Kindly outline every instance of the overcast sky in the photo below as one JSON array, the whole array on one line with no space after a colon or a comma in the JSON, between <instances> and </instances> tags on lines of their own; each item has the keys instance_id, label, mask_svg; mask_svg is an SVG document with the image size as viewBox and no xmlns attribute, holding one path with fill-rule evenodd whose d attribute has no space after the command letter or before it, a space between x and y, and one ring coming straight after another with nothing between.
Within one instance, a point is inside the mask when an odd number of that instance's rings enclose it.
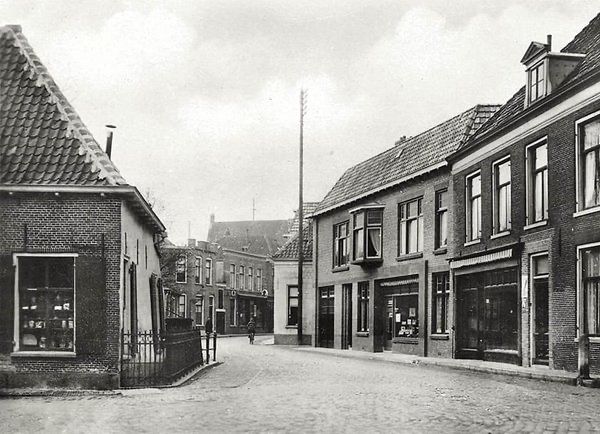
<instances>
[{"instance_id":1,"label":"overcast sky","mask_svg":"<svg viewBox=\"0 0 600 434\"><path fill-rule=\"evenodd\" d=\"M298 102L301 85L309 89L305 134L305 201L320 201L346 168L392 146L400 136L416 134L478 103L504 103L524 82L524 70L519 60L532 40L544 42L548 33L554 35L553 49L560 49L599 12L596 1L347 1L163 1L0 1L0 16L5 24L21 24L26 37L101 145L105 142L104 124L117 124L112 158L128 182L156 197L157 209L173 241L184 242L191 221L191 236L205 239L211 211L219 221L252 219L252 198L256 199L256 219L289 219L297 205Z\"/></svg>"}]
</instances>

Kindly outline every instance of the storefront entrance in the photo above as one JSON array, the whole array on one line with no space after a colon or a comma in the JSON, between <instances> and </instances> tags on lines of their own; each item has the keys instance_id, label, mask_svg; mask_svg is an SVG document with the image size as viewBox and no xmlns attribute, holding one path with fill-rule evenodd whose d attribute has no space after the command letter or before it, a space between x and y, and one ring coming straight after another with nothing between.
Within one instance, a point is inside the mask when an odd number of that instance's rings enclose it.
<instances>
[{"instance_id":1,"label":"storefront entrance","mask_svg":"<svg viewBox=\"0 0 600 434\"><path fill-rule=\"evenodd\" d=\"M534 364L549 365L549 290L548 279L549 275L548 256L544 255L537 255L532 257L532 307L533 361Z\"/></svg>"},{"instance_id":2,"label":"storefront entrance","mask_svg":"<svg viewBox=\"0 0 600 434\"><path fill-rule=\"evenodd\" d=\"M506 268L500 270L457 276L457 358L464 358L495 361L519 364L520 360L518 349L519 309L517 268Z\"/></svg>"},{"instance_id":3,"label":"storefront entrance","mask_svg":"<svg viewBox=\"0 0 600 434\"><path fill-rule=\"evenodd\" d=\"M319 346L322 347L333 348L334 344L334 289L333 285L328 287L319 288Z\"/></svg>"},{"instance_id":4,"label":"storefront entrance","mask_svg":"<svg viewBox=\"0 0 600 434\"><path fill-rule=\"evenodd\" d=\"M380 288L385 288L386 300L386 319L384 347L385 350L392 350L392 344L395 338L397 342L410 342L410 338L416 339L419 334L418 310L419 304L419 281L418 276L409 276L379 283Z\"/></svg>"}]
</instances>

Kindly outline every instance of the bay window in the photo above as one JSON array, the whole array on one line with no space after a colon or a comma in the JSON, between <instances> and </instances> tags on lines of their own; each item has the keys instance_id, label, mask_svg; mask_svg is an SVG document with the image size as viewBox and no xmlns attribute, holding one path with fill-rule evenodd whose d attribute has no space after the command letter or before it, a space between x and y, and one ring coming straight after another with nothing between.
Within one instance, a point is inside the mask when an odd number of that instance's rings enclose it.
<instances>
[{"instance_id":1,"label":"bay window","mask_svg":"<svg viewBox=\"0 0 600 434\"><path fill-rule=\"evenodd\" d=\"M422 197L414 200L400 204L399 207L399 255L409 254L423 251L424 226L423 221Z\"/></svg>"},{"instance_id":2,"label":"bay window","mask_svg":"<svg viewBox=\"0 0 600 434\"><path fill-rule=\"evenodd\" d=\"M527 147L527 165L528 169L527 184L527 200L528 204L527 215L527 223L531 224L547 220L548 216L548 172L547 149L547 143L545 139L541 141L535 142Z\"/></svg>"},{"instance_id":3,"label":"bay window","mask_svg":"<svg viewBox=\"0 0 600 434\"><path fill-rule=\"evenodd\" d=\"M377 260L382 258L382 234L383 212L382 208L369 208L354 212L353 218L353 260L359 262L367 262L370 260Z\"/></svg>"},{"instance_id":4,"label":"bay window","mask_svg":"<svg viewBox=\"0 0 600 434\"><path fill-rule=\"evenodd\" d=\"M466 178L466 196L467 200L466 213L466 220L467 224L466 237L467 242L469 241L478 240L481 236L481 177L480 172L471 175Z\"/></svg>"},{"instance_id":5,"label":"bay window","mask_svg":"<svg viewBox=\"0 0 600 434\"><path fill-rule=\"evenodd\" d=\"M348 221L334 225L334 251L333 264L334 268L343 266L349 263L349 258L348 245L349 231L348 233L349 222Z\"/></svg>"},{"instance_id":6,"label":"bay window","mask_svg":"<svg viewBox=\"0 0 600 434\"><path fill-rule=\"evenodd\" d=\"M493 216L494 214L493 228L495 234L507 231L511 228L511 165L510 160L504 160L493 164Z\"/></svg>"}]
</instances>

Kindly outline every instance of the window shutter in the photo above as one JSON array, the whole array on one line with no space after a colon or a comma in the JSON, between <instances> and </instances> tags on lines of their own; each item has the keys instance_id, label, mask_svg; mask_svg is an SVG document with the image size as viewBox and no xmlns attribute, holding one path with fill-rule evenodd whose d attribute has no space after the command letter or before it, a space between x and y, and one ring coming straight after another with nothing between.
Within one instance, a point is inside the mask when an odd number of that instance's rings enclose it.
<instances>
[{"instance_id":1,"label":"window shutter","mask_svg":"<svg viewBox=\"0 0 600 434\"><path fill-rule=\"evenodd\" d=\"M2 255L0 258L0 354L7 354L13 351L14 325L14 276L15 272L13 267L11 255Z\"/></svg>"},{"instance_id":2,"label":"window shutter","mask_svg":"<svg viewBox=\"0 0 600 434\"><path fill-rule=\"evenodd\" d=\"M92 354L98 355L104 354L105 350L107 321L106 320L106 296L105 267L101 257L81 256L76 258L76 300L75 304L76 312L76 353L85 355Z\"/></svg>"}]
</instances>

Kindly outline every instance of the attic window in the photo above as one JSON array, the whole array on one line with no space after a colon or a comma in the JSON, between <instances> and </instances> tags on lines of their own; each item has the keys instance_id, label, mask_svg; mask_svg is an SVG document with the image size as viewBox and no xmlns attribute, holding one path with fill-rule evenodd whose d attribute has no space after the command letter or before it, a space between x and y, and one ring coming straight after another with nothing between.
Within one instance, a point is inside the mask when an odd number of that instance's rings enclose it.
<instances>
[{"instance_id":1,"label":"attic window","mask_svg":"<svg viewBox=\"0 0 600 434\"><path fill-rule=\"evenodd\" d=\"M529 103L532 103L545 96L546 92L546 80L545 73L546 71L544 61L542 61L528 71L529 100Z\"/></svg>"}]
</instances>

